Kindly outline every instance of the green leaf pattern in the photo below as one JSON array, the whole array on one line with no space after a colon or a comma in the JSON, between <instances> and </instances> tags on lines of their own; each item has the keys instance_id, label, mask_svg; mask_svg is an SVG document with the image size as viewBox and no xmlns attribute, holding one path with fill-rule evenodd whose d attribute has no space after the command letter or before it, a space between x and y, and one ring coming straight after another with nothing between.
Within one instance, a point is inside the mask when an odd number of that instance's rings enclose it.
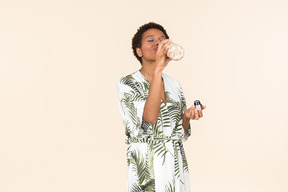
<instances>
[{"instance_id":1,"label":"green leaf pattern","mask_svg":"<svg viewBox=\"0 0 288 192\"><path fill-rule=\"evenodd\" d=\"M167 75L162 73L167 101L167 105L161 100L160 112L156 124L150 124L142 119L145 103L149 93L150 85L140 71L136 72L121 78L118 84L119 107L125 130L127 147L128 180L127 178L127 192L190 192L189 175L188 165L185 154L183 144L191 134L190 123L185 133L182 125L182 120L183 114L186 109L186 102L182 88L178 81Z\"/></svg>"}]
</instances>

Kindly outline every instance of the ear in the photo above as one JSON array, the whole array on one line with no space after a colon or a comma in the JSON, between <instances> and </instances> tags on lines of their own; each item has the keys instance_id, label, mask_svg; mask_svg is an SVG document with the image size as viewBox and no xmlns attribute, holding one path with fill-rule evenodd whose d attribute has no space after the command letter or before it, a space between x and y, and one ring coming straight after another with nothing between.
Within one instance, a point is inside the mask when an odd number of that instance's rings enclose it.
<instances>
[{"instance_id":1,"label":"ear","mask_svg":"<svg viewBox=\"0 0 288 192\"><path fill-rule=\"evenodd\" d=\"M140 48L136 48L137 55L140 57L144 56L142 54L142 50Z\"/></svg>"}]
</instances>

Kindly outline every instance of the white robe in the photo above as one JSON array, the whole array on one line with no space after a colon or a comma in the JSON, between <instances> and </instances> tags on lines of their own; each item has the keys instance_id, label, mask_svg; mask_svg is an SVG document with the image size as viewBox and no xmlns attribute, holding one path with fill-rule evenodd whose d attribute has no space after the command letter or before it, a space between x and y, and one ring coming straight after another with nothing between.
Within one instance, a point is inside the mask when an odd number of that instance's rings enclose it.
<instances>
[{"instance_id":1,"label":"white robe","mask_svg":"<svg viewBox=\"0 0 288 192\"><path fill-rule=\"evenodd\" d=\"M186 141L191 134L190 122L185 133L182 125L182 120L183 114L186 109L186 103L182 88L179 82L166 74L162 73L162 78L164 82L165 91L167 102L166 106L162 99L158 119L156 124L151 124L143 120L142 117L145 103L149 93L150 84L139 70L131 74L121 78L118 83L119 105L120 112L126 132L126 143L128 144L127 155L128 171L127 192L136 192L140 191L151 192L190 192L189 174L187 162L182 142Z\"/></svg>"}]
</instances>

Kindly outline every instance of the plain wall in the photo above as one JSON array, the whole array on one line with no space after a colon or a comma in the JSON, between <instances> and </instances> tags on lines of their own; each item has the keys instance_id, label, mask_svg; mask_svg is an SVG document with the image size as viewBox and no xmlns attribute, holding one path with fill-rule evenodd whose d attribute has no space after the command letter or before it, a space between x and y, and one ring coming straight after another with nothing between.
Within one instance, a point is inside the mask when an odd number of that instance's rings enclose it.
<instances>
[{"instance_id":1,"label":"plain wall","mask_svg":"<svg viewBox=\"0 0 288 192\"><path fill-rule=\"evenodd\" d=\"M121 0L106 1L84 0L47 0L40 1L0 0L0 192L65 192L126 191L127 168L125 136L124 126L118 108L118 98L116 86L119 78L140 69L141 65L132 54L131 40L139 26L151 21L157 22L165 27L172 40L185 48L185 57L180 61L171 61L163 72L180 81L189 107L196 98L207 106L202 119L191 121L193 135L183 144L187 156L191 182L191 192L288 192L288 114L287 110L288 106L288 56L288 0L193 0L179 1L163 0L155 1Z\"/></svg>"}]
</instances>

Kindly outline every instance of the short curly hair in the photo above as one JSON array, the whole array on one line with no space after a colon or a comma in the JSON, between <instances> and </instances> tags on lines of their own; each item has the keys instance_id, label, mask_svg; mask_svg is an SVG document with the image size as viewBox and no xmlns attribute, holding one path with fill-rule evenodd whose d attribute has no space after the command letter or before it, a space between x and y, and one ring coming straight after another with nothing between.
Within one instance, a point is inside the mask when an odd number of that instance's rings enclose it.
<instances>
[{"instance_id":1,"label":"short curly hair","mask_svg":"<svg viewBox=\"0 0 288 192\"><path fill-rule=\"evenodd\" d=\"M142 44L141 42L142 40L143 33L150 29L154 28L159 30L163 32L167 39L169 39L169 37L164 27L159 24L153 22L149 22L149 23L143 25L139 27L135 35L133 36L132 41L132 47L134 56L138 59L142 66L142 58L137 55L136 48L141 48Z\"/></svg>"}]
</instances>

